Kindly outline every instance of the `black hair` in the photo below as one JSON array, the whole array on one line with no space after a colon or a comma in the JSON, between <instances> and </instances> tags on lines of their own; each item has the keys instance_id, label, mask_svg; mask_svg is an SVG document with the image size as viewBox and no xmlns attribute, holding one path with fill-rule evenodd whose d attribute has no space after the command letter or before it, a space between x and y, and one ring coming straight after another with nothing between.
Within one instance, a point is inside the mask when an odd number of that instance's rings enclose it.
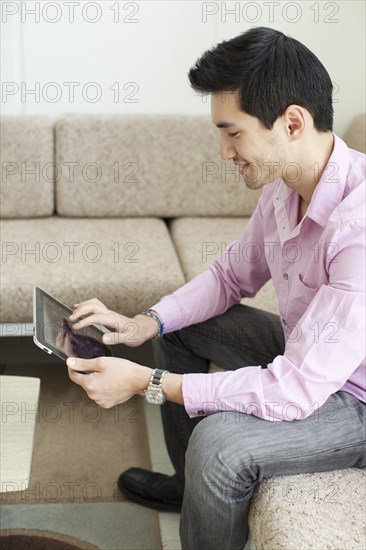
<instances>
[{"instance_id":1,"label":"black hair","mask_svg":"<svg viewBox=\"0 0 366 550\"><path fill-rule=\"evenodd\" d=\"M239 91L239 108L250 115L258 118L266 129L271 129L277 118L283 114L289 105L296 104L306 108L312 116L315 128L320 132L331 131L333 126L332 81L327 71L318 58L305 45L293 38L273 29L265 27L257 27L249 30L230 40L222 42L202 55L190 70L188 75L192 88L196 91L204 93L213 93L229 91Z\"/></svg>"}]
</instances>

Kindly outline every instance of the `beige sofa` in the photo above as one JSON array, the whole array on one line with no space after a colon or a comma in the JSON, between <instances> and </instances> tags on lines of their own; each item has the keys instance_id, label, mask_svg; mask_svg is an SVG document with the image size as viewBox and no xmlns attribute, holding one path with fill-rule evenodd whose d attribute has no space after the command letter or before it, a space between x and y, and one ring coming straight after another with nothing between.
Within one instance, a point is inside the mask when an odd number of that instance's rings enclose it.
<instances>
[{"instance_id":1,"label":"beige sofa","mask_svg":"<svg viewBox=\"0 0 366 550\"><path fill-rule=\"evenodd\" d=\"M261 192L248 191L231 164L220 160L218 133L206 116L167 116L65 115L54 124L44 116L6 117L2 120L1 238L2 243L0 320L3 324L2 334L16 331L32 319L32 288L35 283L69 304L96 296L110 308L133 316L202 271L224 250L226 245L239 236L254 208ZM325 548L330 549L365 548L365 473L353 469L326 473L283 476L263 481L253 499L250 516L252 536L257 549ZM257 296L245 302L278 314L273 286L269 281ZM353 124L345 138L349 146L364 151L364 119L361 115Z\"/></svg>"}]
</instances>

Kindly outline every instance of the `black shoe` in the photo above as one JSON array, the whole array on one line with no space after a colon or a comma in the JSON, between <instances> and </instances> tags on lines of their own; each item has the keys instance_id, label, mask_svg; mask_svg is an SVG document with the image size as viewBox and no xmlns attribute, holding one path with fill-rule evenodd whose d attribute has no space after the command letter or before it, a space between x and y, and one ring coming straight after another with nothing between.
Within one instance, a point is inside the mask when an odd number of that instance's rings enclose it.
<instances>
[{"instance_id":1,"label":"black shoe","mask_svg":"<svg viewBox=\"0 0 366 550\"><path fill-rule=\"evenodd\" d=\"M120 490L132 501L155 510L164 511L180 512L183 498L181 493L177 490L173 475L172 477L164 474L152 472L139 468L134 467L127 470L119 476L117 484Z\"/></svg>"}]
</instances>

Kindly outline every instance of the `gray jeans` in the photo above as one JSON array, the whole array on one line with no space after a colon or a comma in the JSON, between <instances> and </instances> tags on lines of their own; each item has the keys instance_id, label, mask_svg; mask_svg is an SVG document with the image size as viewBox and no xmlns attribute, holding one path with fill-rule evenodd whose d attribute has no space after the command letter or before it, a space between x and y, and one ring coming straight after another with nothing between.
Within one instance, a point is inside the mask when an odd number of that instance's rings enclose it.
<instances>
[{"instance_id":1,"label":"gray jeans","mask_svg":"<svg viewBox=\"0 0 366 550\"><path fill-rule=\"evenodd\" d=\"M183 406L168 402L161 408L165 439L169 455L176 472L175 477L177 488L184 494L180 525L180 535L183 550L206 550L243 549L248 537L248 514L250 501L257 484L265 477L332 470L351 467L366 468L365 443L366 406L349 393L339 391L330 396L325 404L304 420L271 422L249 414L234 412L219 412L204 418L190 419ZM240 304L231 308L224 314L166 335L153 343L156 366L179 374L207 372L210 360L228 371L251 365L260 365L264 368L279 354L283 354L285 343L279 316L248 306Z\"/></svg>"}]
</instances>

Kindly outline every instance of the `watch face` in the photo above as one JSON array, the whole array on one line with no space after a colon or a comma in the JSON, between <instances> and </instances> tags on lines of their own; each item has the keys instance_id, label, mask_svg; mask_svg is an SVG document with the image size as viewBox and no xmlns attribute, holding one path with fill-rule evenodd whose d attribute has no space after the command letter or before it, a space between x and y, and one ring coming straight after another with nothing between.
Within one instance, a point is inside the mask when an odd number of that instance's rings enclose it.
<instances>
[{"instance_id":1,"label":"watch face","mask_svg":"<svg viewBox=\"0 0 366 550\"><path fill-rule=\"evenodd\" d=\"M161 391L157 391L147 390L145 392L146 401L149 403L154 404L161 405L165 402L165 398Z\"/></svg>"}]
</instances>

